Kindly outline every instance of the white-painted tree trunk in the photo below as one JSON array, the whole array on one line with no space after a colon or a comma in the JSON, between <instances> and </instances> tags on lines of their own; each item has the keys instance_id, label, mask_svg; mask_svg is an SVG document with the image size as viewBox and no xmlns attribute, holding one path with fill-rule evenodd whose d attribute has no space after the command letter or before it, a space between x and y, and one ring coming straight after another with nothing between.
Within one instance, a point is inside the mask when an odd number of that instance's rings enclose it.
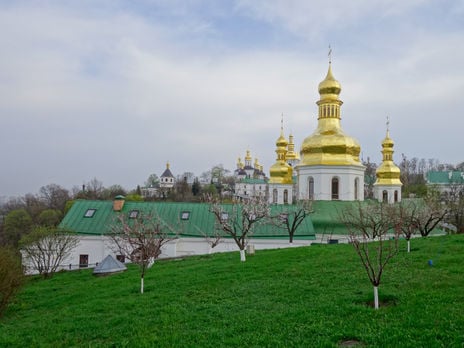
<instances>
[{"instance_id":1,"label":"white-painted tree trunk","mask_svg":"<svg viewBox=\"0 0 464 348\"><path fill-rule=\"evenodd\" d=\"M410 240L408 240L407 243L407 251L409 254L410 250Z\"/></svg>"},{"instance_id":2,"label":"white-painted tree trunk","mask_svg":"<svg viewBox=\"0 0 464 348\"><path fill-rule=\"evenodd\" d=\"M245 250L243 249L241 249L240 252L240 258L242 262L245 262L246 260Z\"/></svg>"},{"instance_id":3,"label":"white-painted tree trunk","mask_svg":"<svg viewBox=\"0 0 464 348\"><path fill-rule=\"evenodd\" d=\"M375 309L378 309L379 307L378 289L378 287L376 286L374 286L374 305Z\"/></svg>"},{"instance_id":4,"label":"white-painted tree trunk","mask_svg":"<svg viewBox=\"0 0 464 348\"><path fill-rule=\"evenodd\" d=\"M142 295L144 292L144 279L142 276L141 281L141 291L140 289Z\"/></svg>"}]
</instances>

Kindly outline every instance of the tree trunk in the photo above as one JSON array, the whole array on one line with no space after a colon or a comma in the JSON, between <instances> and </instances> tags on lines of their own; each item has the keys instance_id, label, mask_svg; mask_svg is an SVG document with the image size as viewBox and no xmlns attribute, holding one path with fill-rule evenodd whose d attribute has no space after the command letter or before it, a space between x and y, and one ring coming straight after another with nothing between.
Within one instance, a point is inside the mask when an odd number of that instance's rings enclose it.
<instances>
[{"instance_id":1,"label":"tree trunk","mask_svg":"<svg viewBox=\"0 0 464 348\"><path fill-rule=\"evenodd\" d=\"M242 262L245 262L246 260L245 251L244 249L240 249L240 258Z\"/></svg>"},{"instance_id":2,"label":"tree trunk","mask_svg":"<svg viewBox=\"0 0 464 348\"><path fill-rule=\"evenodd\" d=\"M141 288L140 290L142 295L144 292L144 277L142 274L141 279Z\"/></svg>"},{"instance_id":3,"label":"tree trunk","mask_svg":"<svg viewBox=\"0 0 464 348\"><path fill-rule=\"evenodd\" d=\"M407 251L409 254L410 250L410 240L407 240Z\"/></svg>"},{"instance_id":4,"label":"tree trunk","mask_svg":"<svg viewBox=\"0 0 464 348\"><path fill-rule=\"evenodd\" d=\"M374 308L377 309L379 308L379 304L378 291L378 287L376 286L374 286Z\"/></svg>"}]
</instances>

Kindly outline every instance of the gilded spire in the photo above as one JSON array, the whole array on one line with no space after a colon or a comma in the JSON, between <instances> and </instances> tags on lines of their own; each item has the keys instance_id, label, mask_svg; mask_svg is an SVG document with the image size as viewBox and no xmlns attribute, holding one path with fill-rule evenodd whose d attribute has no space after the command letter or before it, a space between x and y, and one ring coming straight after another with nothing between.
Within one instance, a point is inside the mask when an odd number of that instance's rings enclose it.
<instances>
[{"instance_id":1,"label":"gilded spire","mask_svg":"<svg viewBox=\"0 0 464 348\"><path fill-rule=\"evenodd\" d=\"M377 179L375 185L401 185L400 176L400 170L393 161L393 157L394 149L393 151L394 143L390 137L389 130L389 126L390 122L387 116L386 129L386 136L382 142L382 154L383 160L381 165L377 168L376 173Z\"/></svg>"},{"instance_id":2,"label":"gilded spire","mask_svg":"<svg viewBox=\"0 0 464 348\"><path fill-rule=\"evenodd\" d=\"M283 131L283 115L282 113L281 124L281 128L280 135L276 141L276 151L277 156L275 164L271 166L270 171L270 183L283 183L287 184L292 183L292 167L285 161L287 152L287 148L288 142L285 137Z\"/></svg>"},{"instance_id":3,"label":"gilded spire","mask_svg":"<svg viewBox=\"0 0 464 348\"><path fill-rule=\"evenodd\" d=\"M341 127L341 107L343 103L339 98L341 90L341 85L335 78L332 72L331 63L331 50L329 50L329 65L327 74L325 78L319 85L320 98L317 102L318 108L318 126L314 133L304 140L300 150L301 160L299 165L350 165L361 166L359 156L361 149L357 140L345 134Z\"/></svg>"}]
</instances>

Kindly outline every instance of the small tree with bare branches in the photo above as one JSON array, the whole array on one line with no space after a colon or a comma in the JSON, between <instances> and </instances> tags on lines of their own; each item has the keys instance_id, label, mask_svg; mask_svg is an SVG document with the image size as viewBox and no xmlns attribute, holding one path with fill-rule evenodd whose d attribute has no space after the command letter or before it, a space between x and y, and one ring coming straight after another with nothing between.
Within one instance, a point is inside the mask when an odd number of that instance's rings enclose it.
<instances>
[{"instance_id":1,"label":"small tree with bare branches","mask_svg":"<svg viewBox=\"0 0 464 348\"><path fill-rule=\"evenodd\" d=\"M28 268L33 271L38 271L44 278L51 277L58 269L64 260L69 257L72 251L79 243L78 237L72 232L51 227L37 227L30 233L24 236L20 241L20 249L26 261L25 263Z\"/></svg>"},{"instance_id":2,"label":"small tree with bare branches","mask_svg":"<svg viewBox=\"0 0 464 348\"><path fill-rule=\"evenodd\" d=\"M266 199L262 197L249 198L240 202L236 200L229 204L222 204L218 198L208 194L205 199L210 205L210 210L216 218L217 228L223 231L225 235L232 237L239 249L241 261L246 261L245 250L249 239L252 235L254 231L254 227L260 223L269 216L269 205Z\"/></svg>"},{"instance_id":3,"label":"small tree with bare branches","mask_svg":"<svg viewBox=\"0 0 464 348\"><path fill-rule=\"evenodd\" d=\"M304 200L297 202L296 209L292 206L282 205L281 208L282 208L278 215L270 217L273 224L286 230L289 236L289 243L293 243L294 236L298 228L301 224L309 215L312 211L312 200Z\"/></svg>"},{"instance_id":4,"label":"small tree with bare branches","mask_svg":"<svg viewBox=\"0 0 464 348\"><path fill-rule=\"evenodd\" d=\"M116 221L112 224L109 236L112 242L112 249L140 267L141 284L140 293L144 294L144 277L147 270L162 253L162 247L171 241L177 238L178 232L175 228L169 225L158 216L154 214L144 214L139 211L139 216L135 218L130 218L122 214L117 217Z\"/></svg>"},{"instance_id":5,"label":"small tree with bare branches","mask_svg":"<svg viewBox=\"0 0 464 348\"><path fill-rule=\"evenodd\" d=\"M365 202L365 203L358 202L340 212L340 218L347 227L349 234L349 239L360 259L374 288L374 305L377 310L379 306L378 290L383 272L387 264L398 253L398 244L399 230L394 228L394 209L385 203L372 202L372 203Z\"/></svg>"}]
</instances>

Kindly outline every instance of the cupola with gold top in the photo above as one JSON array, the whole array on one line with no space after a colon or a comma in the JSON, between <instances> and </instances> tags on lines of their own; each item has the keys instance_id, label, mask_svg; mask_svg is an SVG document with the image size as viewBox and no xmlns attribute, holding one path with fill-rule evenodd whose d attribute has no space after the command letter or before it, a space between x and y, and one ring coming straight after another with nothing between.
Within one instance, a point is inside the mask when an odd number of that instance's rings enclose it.
<instances>
[{"instance_id":1,"label":"cupola with gold top","mask_svg":"<svg viewBox=\"0 0 464 348\"><path fill-rule=\"evenodd\" d=\"M300 165L362 165L359 158L360 150L360 146L357 140L345 134L341 127L341 105L344 103L338 98L341 91L341 84L334 78L330 61L326 78L319 84L319 89L320 99L317 103L318 107L318 126L314 133L304 140L300 150L301 160Z\"/></svg>"},{"instance_id":2,"label":"cupola with gold top","mask_svg":"<svg viewBox=\"0 0 464 348\"><path fill-rule=\"evenodd\" d=\"M288 143L287 148L287 152L285 158L288 164L292 166L293 167L297 164L298 164L300 159L299 155L295 150L294 138L292 134L290 134Z\"/></svg>"},{"instance_id":3,"label":"cupola with gold top","mask_svg":"<svg viewBox=\"0 0 464 348\"><path fill-rule=\"evenodd\" d=\"M275 151L277 155L276 162L271 166L270 171L270 176L269 183L284 184L292 184L292 175L293 171L292 168L286 161L287 148L288 142L284 135L283 130L283 124L281 127L281 132L279 137L276 141L276 149Z\"/></svg>"},{"instance_id":4,"label":"cupola with gold top","mask_svg":"<svg viewBox=\"0 0 464 348\"><path fill-rule=\"evenodd\" d=\"M380 201L384 201L390 203L399 202L401 199L401 188L402 184L400 178L401 173L399 167L393 162L394 144L393 140L390 138L389 129L389 122L387 119L387 129L386 136L382 142L382 151L383 159L381 164L376 171L376 181L374 185L374 196Z\"/></svg>"}]
</instances>

